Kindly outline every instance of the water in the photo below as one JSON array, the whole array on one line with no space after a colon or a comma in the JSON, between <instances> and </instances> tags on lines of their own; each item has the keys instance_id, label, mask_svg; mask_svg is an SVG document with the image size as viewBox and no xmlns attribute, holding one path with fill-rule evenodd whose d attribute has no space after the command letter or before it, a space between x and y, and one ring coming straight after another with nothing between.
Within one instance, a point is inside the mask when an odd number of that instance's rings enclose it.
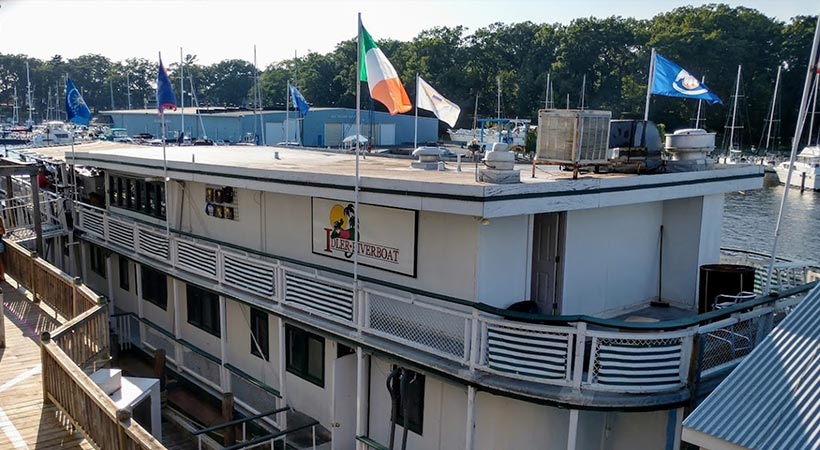
<instances>
[{"instance_id":1,"label":"water","mask_svg":"<svg viewBox=\"0 0 820 450\"><path fill-rule=\"evenodd\" d=\"M755 190L730 193L725 196L722 242L723 247L757 251L767 254L771 253L774 231L781 200L785 186L779 185ZM791 189L787 202L787 206L780 229L777 256L795 260L804 260L820 262L820 192L808 191L801 193L796 189Z\"/></svg>"}]
</instances>

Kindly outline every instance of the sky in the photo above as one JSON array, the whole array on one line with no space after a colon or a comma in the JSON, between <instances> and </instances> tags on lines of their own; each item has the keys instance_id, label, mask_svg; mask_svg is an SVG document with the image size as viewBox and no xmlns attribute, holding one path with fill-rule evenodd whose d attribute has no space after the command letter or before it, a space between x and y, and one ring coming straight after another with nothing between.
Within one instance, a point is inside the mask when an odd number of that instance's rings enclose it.
<instances>
[{"instance_id":1,"label":"sky","mask_svg":"<svg viewBox=\"0 0 820 450\"><path fill-rule=\"evenodd\" d=\"M538 23L570 23L574 18L619 16L643 19L681 6L714 3L670 0L358 0L0 0L0 54L24 54L44 60L58 54L67 59L90 53L100 54L118 62L134 57L156 60L159 51L167 63L179 60L180 51L197 56L198 63L208 65L227 59L242 59L253 62L255 45L259 67L311 52L328 53L341 41L356 37L356 15L361 12L363 24L375 39L411 40L422 31L437 26L466 26L470 32L496 22L515 23L529 20ZM813 15L820 12L820 3L810 0L747 0L722 2L735 6L750 7L783 22L796 15Z\"/></svg>"}]
</instances>

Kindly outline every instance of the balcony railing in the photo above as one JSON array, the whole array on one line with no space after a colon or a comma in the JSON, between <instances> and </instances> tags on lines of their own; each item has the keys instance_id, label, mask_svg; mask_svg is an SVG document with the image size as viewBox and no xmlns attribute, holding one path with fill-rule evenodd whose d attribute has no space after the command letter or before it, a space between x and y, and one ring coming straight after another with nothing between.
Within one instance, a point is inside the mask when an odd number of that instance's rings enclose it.
<instances>
[{"instance_id":1,"label":"balcony railing","mask_svg":"<svg viewBox=\"0 0 820 450\"><path fill-rule=\"evenodd\" d=\"M779 296L760 297L726 309L674 321L651 323L624 322L587 316L545 316L511 312L482 304L409 289L374 279L364 279L356 290L348 274L174 232L169 235L154 225L110 216L106 211L86 205L79 205L79 226L90 239L122 252L139 255L158 261L158 265L216 280L226 293L242 291L266 303L273 309L300 310L346 326L364 336L374 336L452 361L474 372L479 371L503 377L583 390L629 393L674 392L696 381L691 374L708 376L736 364L751 351L770 330L777 318L787 313L795 302L790 297L806 292L811 284L782 292ZM157 346L165 345L157 335ZM794 279L790 283L807 281Z\"/></svg>"},{"instance_id":2,"label":"balcony railing","mask_svg":"<svg viewBox=\"0 0 820 450\"><path fill-rule=\"evenodd\" d=\"M158 450L166 448L132 418L129 411L119 409L111 398L89 378L88 374L109 362L108 306L103 298L13 242L6 242L6 253L10 261L9 274L34 295L35 301L41 301L55 309L62 318L63 324L55 330L43 333L41 341L42 375L44 401L55 404L69 422L98 448L111 449Z\"/></svg>"}]
</instances>

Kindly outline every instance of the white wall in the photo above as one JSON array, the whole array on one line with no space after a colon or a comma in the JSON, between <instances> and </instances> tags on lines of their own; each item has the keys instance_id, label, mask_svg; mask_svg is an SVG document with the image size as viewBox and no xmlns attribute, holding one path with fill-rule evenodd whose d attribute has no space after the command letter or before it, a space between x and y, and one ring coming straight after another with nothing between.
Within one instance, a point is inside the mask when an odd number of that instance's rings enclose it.
<instances>
[{"instance_id":1,"label":"white wall","mask_svg":"<svg viewBox=\"0 0 820 450\"><path fill-rule=\"evenodd\" d=\"M113 301L115 308L123 312L128 312L138 314L137 285L137 281L135 275L135 263L130 260L126 260L128 275L129 290L125 290L120 287L120 258L116 255L112 255L113 289L114 295Z\"/></svg>"},{"instance_id":2,"label":"white wall","mask_svg":"<svg viewBox=\"0 0 820 450\"><path fill-rule=\"evenodd\" d=\"M183 231L285 257L351 272L352 263L312 253L311 228L311 197L278 194L242 189L234 190L238 197L237 220L219 219L205 215L205 184L186 182L181 227ZM360 265L360 274L411 287L466 299L475 299L475 286L479 224L473 217L420 211L418 220L417 241L417 274L415 278ZM493 220L489 230L519 229L521 218ZM508 298L519 298L518 293L503 293ZM516 242L509 252L523 247ZM176 223L177 211L172 213L172 224ZM488 294L496 295L498 291L489 290Z\"/></svg>"},{"instance_id":3,"label":"white wall","mask_svg":"<svg viewBox=\"0 0 820 450\"><path fill-rule=\"evenodd\" d=\"M289 372L285 371L285 383L288 406L293 408L314 418L327 428L329 428L333 417L332 404L332 395L333 363L337 353L337 343L325 338L324 379L323 388Z\"/></svg>"},{"instance_id":4,"label":"white wall","mask_svg":"<svg viewBox=\"0 0 820 450\"><path fill-rule=\"evenodd\" d=\"M613 412L607 413L601 450L666 449L669 411L652 411L650 412L636 412L632 413L620 412Z\"/></svg>"},{"instance_id":5,"label":"white wall","mask_svg":"<svg viewBox=\"0 0 820 450\"><path fill-rule=\"evenodd\" d=\"M465 386L449 382L430 374L425 374L425 389L422 436L410 431L408 433L407 450L445 450L465 448L466 430L466 414L467 394ZM389 439L391 408L391 400L385 382L392 369L392 363L373 355L371 359L370 382L370 424L369 437L387 446ZM395 429L395 436L396 449L400 446L403 429L398 423Z\"/></svg>"},{"instance_id":6,"label":"white wall","mask_svg":"<svg viewBox=\"0 0 820 450\"><path fill-rule=\"evenodd\" d=\"M479 391L476 398L475 450L520 449L565 450L567 446L569 419L569 410L562 409L520 401ZM576 447L580 450L584 447Z\"/></svg>"},{"instance_id":7,"label":"white wall","mask_svg":"<svg viewBox=\"0 0 820 450\"><path fill-rule=\"evenodd\" d=\"M645 303L657 297L659 250L659 234L663 213L663 205L660 201L642 204L574 211L567 212L562 307L562 314L591 314L612 313Z\"/></svg>"},{"instance_id":8,"label":"white wall","mask_svg":"<svg viewBox=\"0 0 820 450\"><path fill-rule=\"evenodd\" d=\"M529 248L531 231L529 223L529 216L513 216L491 219L487 225L478 225L478 245L479 251L476 281L477 300L502 308L506 307L513 303L528 299L528 283L531 264Z\"/></svg>"},{"instance_id":9,"label":"white wall","mask_svg":"<svg viewBox=\"0 0 820 450\"><path fill-rule=\"evenodd\" d=\"M245 372L268 385L280 391L278 367L279 367L279 340L277 327L280 320L275 316L268 314L269 358L268 362L250 353L251 346L250 329L250 306L238 302L229 300L226 305L228 331L227 335L227 349L226 362L238 367Z\"/></svg>"}]
</instances>

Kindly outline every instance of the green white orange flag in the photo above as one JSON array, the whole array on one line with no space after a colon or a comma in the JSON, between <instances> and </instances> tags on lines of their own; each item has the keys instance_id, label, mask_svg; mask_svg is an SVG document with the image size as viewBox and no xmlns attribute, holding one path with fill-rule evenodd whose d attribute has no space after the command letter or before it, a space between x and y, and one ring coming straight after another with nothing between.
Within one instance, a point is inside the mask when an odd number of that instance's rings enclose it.
<instances>
[{"instance_id":1,"label":"green white orange flag","mask_svg":"<svg viewBox=\"0 0 820 450\"><path fill-rule=\"evenodd\" d=\"M385 105L391 115L408 112L412 109L412 105L399 77L396 71L384 54L378 47L373 39L364 27L360 24L360 44L361 58L359 70L359 81L367 81L371 97Z\"/></svg>"}]
</instances>

